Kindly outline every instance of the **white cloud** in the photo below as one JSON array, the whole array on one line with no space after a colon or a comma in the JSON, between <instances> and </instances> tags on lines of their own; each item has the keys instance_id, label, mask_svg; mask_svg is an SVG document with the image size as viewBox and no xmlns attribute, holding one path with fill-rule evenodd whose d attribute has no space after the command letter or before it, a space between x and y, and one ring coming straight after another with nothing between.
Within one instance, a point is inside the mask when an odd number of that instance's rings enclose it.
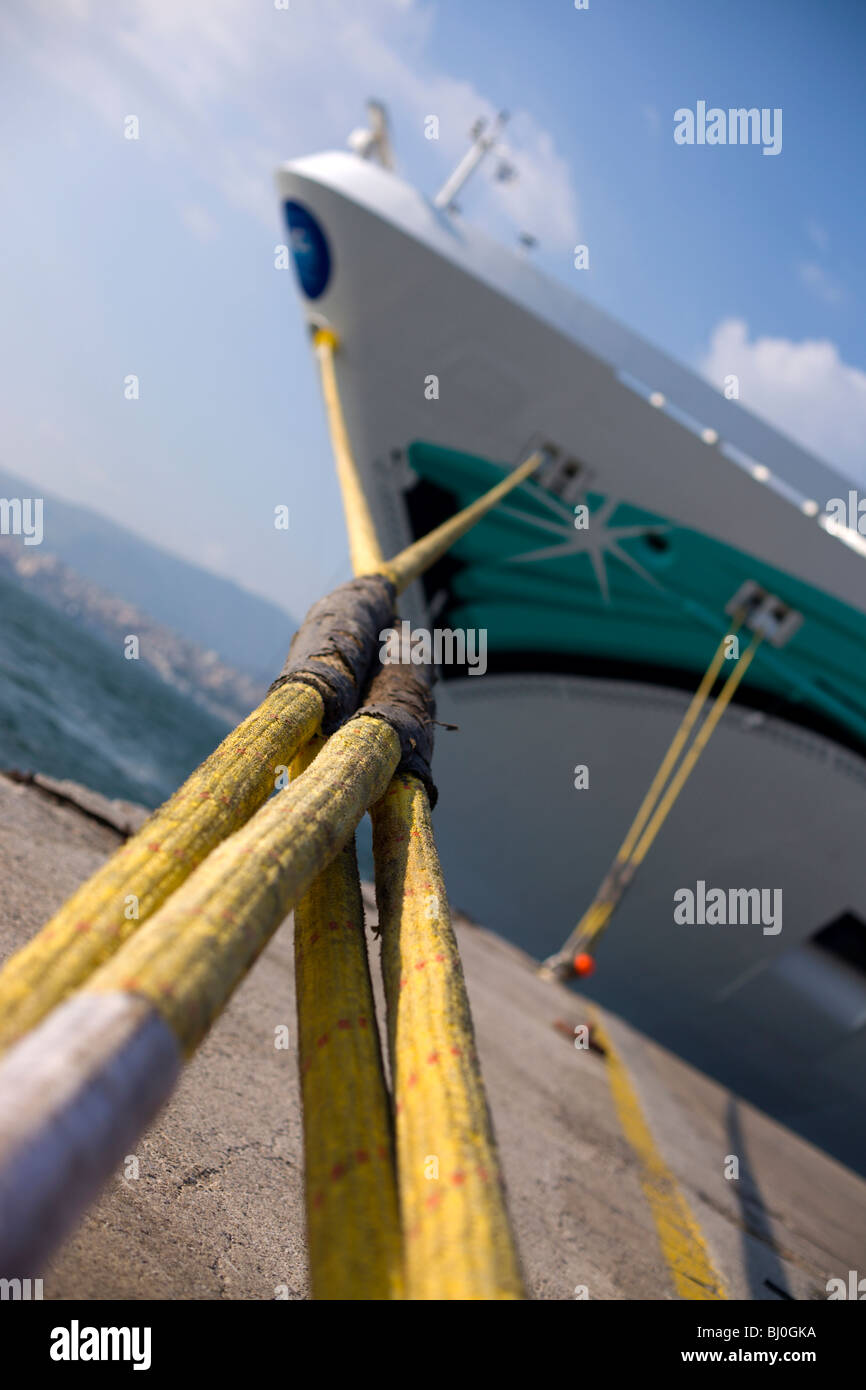
<instances>
[{"instance_id":1,"label":"white cloud","mask_svg":"<svg viewBox=\"0 0 866 1390\"><path fill-rule=\"evenodd\" d=\"M841 285L820 265L814 262L806 262L798 265L798 274L801 281L808 289L824 302L831 305L835 305L841 303L845 296Z\"/></svg>"},{"instance_id":2,"label":"white cloud","mask_svg":"<svg viewBox=\"0 0 866 1390\"><path fill-rule=\"evenodd\" d=\"M180 207L179 211L182 222L194 238L203 243L212 242L219 234L219 227L217 222L206 209L199 204L193 203L187 203Z\"/></svg>"},{"instance_id":3,"label":"white cloud","mask_svg":"<svg viewBox=\"0 0 866 1390\"><path fill-rule=\"evenodd\" d=\"M185 159L227 199L273 227L272 169L283 159L345 144L349 131L360 122L366 97L381 97L393 113L397 146L428 178L431 193L466 149L468 129L479 115L492 117L495 107L474 84L453 79L426 57L435 11L418 0L364 0L363 6L341 0L292 0L288 10L237 0L122 0L109 6L92 6L81 0L7 0L0 30L45 78L85 104L120 133L124 116L134 112L141 120L142 144L151 157ZM577 205L569 171L550 134L528 113L520 110L509 126L510 149L521 178L506 187L481 174L470 192L472 216L494 225L502 220L538 234L548 244L570 245L577 232ZM429 113L440 116L440 141L425 142L422 123Z\"/></svg>"},{"instance_id":4,"label":"white cloud","mask_svg":"<svg viewBox=\"0 0 866 1390\"><path fill-rule=\"evenodd\" d=\"M740 403L843 471L860 484L866 484L866 372L843 361L835 344L827 340L807 340L797 343L785 338L761 337L750 341L746 322L732 318L722 321L713 332L707 353L699 365L704 375L718 387L731 372L739 378Z\"/></svg>"}]
</instances>

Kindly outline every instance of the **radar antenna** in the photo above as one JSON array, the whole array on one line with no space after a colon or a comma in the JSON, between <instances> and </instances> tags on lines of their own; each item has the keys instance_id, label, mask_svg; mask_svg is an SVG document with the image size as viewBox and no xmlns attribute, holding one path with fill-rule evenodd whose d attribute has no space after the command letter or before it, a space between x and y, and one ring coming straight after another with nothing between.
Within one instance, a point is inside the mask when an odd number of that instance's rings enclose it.
<instances>
[{"instance_id":1,"label":"radar antenna","mask_svg":"<svg viewBox=\"0 0 866 1390\"><path fill-rule=\"evenodd\" d=\"M366 104L369 126L355 129L350 135L348 141L349 146L359 157L378 163L387 170L394 170L395 164L391 143L387 110L381 102L370 99Z\"/></svg>"},{"instance_id":2,"label":"radar antenna","mask_svg":"<svg viewBox=\"0 0 866 1390\"><path fill-rule=\"evenodd\" d=\"M477 120L469 133L474 143L433 199L434 206L441 209L455 210L454 200L457 194L488 153L495 147L499 136L509 117L508 111L501 111L496 117L488 131L486 119ZM499 181L507 182L516 177L516 170L502 157L496 176Z\"/></svg>"}]
</instances>

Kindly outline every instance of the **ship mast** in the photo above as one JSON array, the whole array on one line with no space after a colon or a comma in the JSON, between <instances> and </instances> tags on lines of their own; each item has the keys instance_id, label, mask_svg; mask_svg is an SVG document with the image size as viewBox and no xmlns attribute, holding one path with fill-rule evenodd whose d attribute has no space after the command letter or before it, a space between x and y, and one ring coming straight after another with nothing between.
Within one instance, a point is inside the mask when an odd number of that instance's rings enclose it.
<instances>
[{"instance_id":1,"label":"ship mast","mask_svg":"<svg viewBox=\"0 0 866 1390\"><path fill-rule=\"evenodd\" d=\"M362 158L379 164L387 170L394 171L395 164L391 142L388 115L384 104L371 98L366 103L369 127L353 130L348 139L349 147Z\"/></svg>"},{"instance_id":2,"label":"ship mast","mask_svg":"<svg viewBox=\"0 0 866 1390\"><path fill-rule=\"evenodd\" d=\"M487 122L483 119L478 120L472 130L473 144L433 199L434 206L441 209L450 209L457 194L488 153L495 145L501 132L509 118L508 111L501 111L496 117L490 129L485 133Z\"/></svg>"}]
</instances>

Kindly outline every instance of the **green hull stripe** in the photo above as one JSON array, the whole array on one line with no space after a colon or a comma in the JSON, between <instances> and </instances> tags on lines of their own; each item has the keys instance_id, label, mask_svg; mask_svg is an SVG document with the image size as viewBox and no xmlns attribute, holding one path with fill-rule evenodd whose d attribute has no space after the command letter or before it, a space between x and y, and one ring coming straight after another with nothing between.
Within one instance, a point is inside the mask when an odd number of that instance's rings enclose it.
<instances>
[{"instance_id":1,"label":"green hull stripe","mask_svg":"<svg viewBox=\"0 0 866 1390\"><path fill-rule=\"evenodd\" d=\"M724 607L744 580L753 580L804 614L804 624L781 651L764 644L749 673L749 684L781 699L807 705L866 741L866 616L788 573L710 537L622 501L615 505L596 492L582 497L589 509L589 528L575 530L572 508L531 481L463 538L451 553L462 565L451 579L450 607L437 621L442 625L487 628L489 652L548 651L554 654L617 659L637 666L693 669L698 679L726 622ZM419 478L454 495L459 508L468 504L500 478L503 464L418 441L408 449L408 462ZM575 552L591 536L595 546L604 537L603 553Z\"/></svg>"}]
</instances>

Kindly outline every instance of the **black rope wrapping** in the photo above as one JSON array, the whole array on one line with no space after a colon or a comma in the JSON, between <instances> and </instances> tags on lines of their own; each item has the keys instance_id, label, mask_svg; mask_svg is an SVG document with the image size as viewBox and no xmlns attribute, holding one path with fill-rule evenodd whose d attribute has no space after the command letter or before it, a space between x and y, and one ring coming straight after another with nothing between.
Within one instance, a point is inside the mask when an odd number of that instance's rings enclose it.
<instances>
[{"instance_id":1,"label":"black rope wrapping","mask_svg":"<svg viewBox=\"0 0 866 1390\"><path fill-rule=\"evenodd\" d=\"M355 711L377 654L381 631L392 625L396 593L394 585L382 575L368 575L349 580L313 605L293 638L283 670L270 687L270 692L289 682L305 683L314 687L322 697L325 707L322 729L324 734L331 734Z\"/></svg>"},{"instance_id":2,"label":"black rope wrapping","mask_svg":"<svg viewBox=\"0 0 866 1390\"><path fill-rule=\"evenodd\" d=\"M396 772L410 773L424 783L432 808L436 805L438 794L431 772L436 706L431 686L432 673L429 667L414 667L406 663L391 663L381 666L371 682L363 705L354 716L378 718L388 723L399 736L402 756Z\"/></svg>"}]
</instances>

